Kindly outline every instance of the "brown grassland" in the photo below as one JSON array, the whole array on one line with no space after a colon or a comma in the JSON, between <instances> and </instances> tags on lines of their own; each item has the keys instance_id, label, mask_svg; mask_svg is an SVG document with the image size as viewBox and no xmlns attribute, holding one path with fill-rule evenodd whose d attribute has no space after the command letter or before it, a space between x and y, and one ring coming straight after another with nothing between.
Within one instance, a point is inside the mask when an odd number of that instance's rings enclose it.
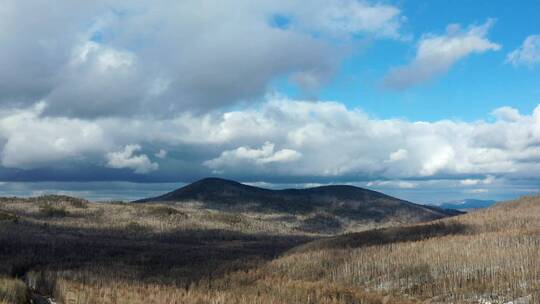
<instances>
[{"instance_id":1,"label":"brown grassland","mask_svg":"<svg viewBox=\"0 0 540 304\"><path fill-rule=\"evenodd\" d=\"M104 303L366 303L374 304L413 303L540 303L540 197L525 197L518 200L499 204L489 209L423 224L387 227L332 236L327 231L302 229L301 223L305 218L281 214L229 213L201 208L195 204L167 205L107 203L101 204L60 196L49 196L31 199L1 199L0 207L0 303L30 303L30 298L54 297L56 302L69 304Z\"/></svg>"}]
</instances>

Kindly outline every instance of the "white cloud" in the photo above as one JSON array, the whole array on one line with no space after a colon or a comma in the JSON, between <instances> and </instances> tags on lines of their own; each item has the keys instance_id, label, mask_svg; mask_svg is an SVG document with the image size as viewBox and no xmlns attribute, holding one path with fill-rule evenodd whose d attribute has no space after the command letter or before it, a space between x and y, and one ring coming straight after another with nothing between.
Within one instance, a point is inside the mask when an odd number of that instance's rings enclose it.
<instances>
[{"instance_id":1,"label":"white cloud","mask_svg":"<svg viewBox=\"0 0 540 304\"><path fill-rule=\"evenodd\" d=\"M283 149L275 151L275 144L266 141L260 149L254 149L247 147L242 147L232 150L223 151L219 157L205 162L204 165L216 170L227 168L233 168L233 170L243 170L243 163L261 165L275 163L284 163L296 161L301 157L301 153L290 149Z\"/></svg>"},{"instance_id":2,"label":"white cloud","mask_svg":"<svg viewBox=\"0 0 540 304\"><path fill-rule=\"evenodd\" d=\"M157 170L160 166L156 163L151 162L147 155L143 154L135 155L135 152L141 150L141 146L137 145L126 145L123 150L115 152L111 152L106 155L107 161L107 167L118 169L128 168L134 170L135 173L142 174L148 173Z\"/></svg>"},{"instance_id":3,"label":"white cloud","mask_svg":"<svg viewBox=\"0 0 540 304\"><path fill-rule=\"evenodd\" d=\"M32 107L24 110L5 110L0 113L0 130L1 164L5 167L28 169L54 165L64 165L69 162L79 160L83 161L87 158L100 154L110 146L103 128L96 124L77 119L59 118L44 118L40 116L45 106L45 103L39 103Z\"/></svg>"},{"instance_id":4,"label":"white cloud","mask_svg":"<svg viewBox=\"0 0 540 304\"><path fill-rule=\"evenodd\" d=\"M521 46L507 55L506 62L511 64L515 66L525 66L532 67L540 63L540 35L531 35L526 38Z\"/></svg>"},{"instance_id":5,"label":"white cloud","mask_svg":"<svg viewBox=\"0 0 540 304\"><path fill-rule=\"evenodd\" d=\"M109 72L112 70L132 66L135 60L135 56L131 52L117 50L104 46L92 41L86 41L81 45L75 47L71 64L76 65L84 64L91 60L95 60L98 69L103 72Z\"/></svg>"},{"instance_id":6,"label":"white cloud","mask_svg":"<svg viewBox=\"0 0 540 304\"><path fill-rule=\"evenodd\" d=\"M299 152L302 156L290 170L291 174L311 176L351 176L375 174L387 178L451 176L508 174L513 175L531 174L539 169L534 160L540 157L540 150L533 147L540 140L540 110L535 110L534 115L524 115L518 123L499 119L492 123L481 121L468 123L445 120L431 123L373 119L358 110L348 110L340 103L322 102L315 103L284 100L273 100L256 111L250 110L228 113L222 116L208 134L207 140L220 139L224 143L256 143L263 139ZM262 149L251 149L246 151L262 153ZM404 158L406 154L407 161L388 161Z\"/></svg>"},{"instance_id":7,"label":"white cloud","mask_svg":"<svg viewBox=\"0 0 540 304\"><path fill-rule=\"evenodd\" d=\"M453 165L452 163L455 159L455 151L451 146L447 145L443 145L439 147L435 146L430 149L430 156L423 162L422 167L420 171L420 176L431 176L440 171Z\"/></svg>"},{"instance_id":8,"label":"white cloud","mask_svg":"<svg viewBox=\"0 0 540 304\"><path fill-rule=\"evenodd\" d=\"M496 51L500 49L500 45L492 42L486 38L488 32L493 24L493 20L489 20L481 26L470 26L465 32L458 24L452 24L447 27L445 35L426 35L421 38L417 47L416 55L412 62L408 65L391 70L384 80L385 85L390 88L399 89L405 89L409 87L423 83L437 76L445 73L456 63L471 54L477 53L483 53L487 51Z\"/></svg>"},{"instance_id":9,"label":"white cloud","mask_svg":"<svg viewBox=\"0 0 540 304\"><path fill-rule=\"evenodd\" d=\"M523 118L522 117L517 109L511 107L505 106L506 107L502 107L495 109L492 113L492 115L496 117L497 119L506 121L511 122L516 122Z\"/></svg>"},{"instance_id":10,"label":"white cloud","mask_svg":"<svg viewBox=\"0 0 540 304\"><path fill-rule=\"evenodd\" d=\"M347 34L370 34L377 37L392 38L401 38L400 28L405 19L401 14L400 9L395 6L384 4L372 4L366 1L348 0L327 1L323 0L315 0L308 3L304 1L298 1L294 2L297 9L293 10L293 17L296 17L299 25L318 32L334 35Z\"/></svg>"}]
</instances>

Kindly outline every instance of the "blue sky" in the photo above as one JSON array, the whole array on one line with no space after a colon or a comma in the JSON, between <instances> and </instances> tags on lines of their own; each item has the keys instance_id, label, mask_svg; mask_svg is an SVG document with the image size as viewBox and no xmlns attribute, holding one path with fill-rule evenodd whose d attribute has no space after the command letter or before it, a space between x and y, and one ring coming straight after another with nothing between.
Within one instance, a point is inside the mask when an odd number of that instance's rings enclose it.
<instances>
[{"instance_id":1,"label":"blue sky","mask_svg":"<svg viewBox=\"0 0 540 304\"><path fill-rule=\"evenodd\" d=\"M97 199L131 199L154 194L208 176L218 176L273 188L345 183L370 188L418 202L440 202L468 197L505 199L540 192L540 36L539 2L533 1L384 1L359 0L263 1L155 1L101 0L85 3L5 0L0 9L0 195L34 195L47 192L72 194Z\"/></svg>"},{"instance_id":2,"label":"blue sky","mask_svg":"<svg viewBox=\"0 0 540 304\"><path fill-rule=\"evenodd\" d=\"M534 1L521 1L518 5L505 1L398 1L397 4L407 17L403 30L406 35L411 35L411 41L380 41L371 43L343 61L339 72L330 83L326 84L316 96L322 100L340 100L352 108L359 107L372 115L385 118L402 117L414 120L424 120L431 121L451 118L468 121L489 118L488 114L494 109L504 106L511 105L522 112L530 112L536 107L540 98L540 73L535 69L524 67L517 68L505 63L508 52L520 46L524 39L540 27L540 21L536 16L539 4ZM419 86L400 91L387 90L381 87L382 80L390 68L405 64L414 57L417 40L426 33L443 34L447 25L457 23L462 25L481 24L491 18L495 19L495 23L489 33L490 40L502 45L501 50L471 57L459 62L450 69L448 73ZM305 93L286 83L286 79L275 86L276 90L285 92L291 96L303 97Z\"/></svg>"}]
</instances>

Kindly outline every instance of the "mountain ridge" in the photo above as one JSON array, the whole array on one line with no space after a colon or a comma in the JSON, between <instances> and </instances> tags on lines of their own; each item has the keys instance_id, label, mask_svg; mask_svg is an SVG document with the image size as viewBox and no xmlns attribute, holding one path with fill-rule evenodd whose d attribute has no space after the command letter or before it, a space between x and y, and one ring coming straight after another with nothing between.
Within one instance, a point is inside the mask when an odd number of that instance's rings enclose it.
<instances>
[{"instance_id":1,"label":"mountain ridge","mask_svg":"<svg viewBox=\"0 0 540 304\"><path fill-rule=\"evenodd\" d=\"M481 209L490 207L497 203L495 200L489 200L473 199L467 198L465 199L445 202L435 205L438 207L446 209L468 210L477 209Z\"/></svg>"},{"instance_id":2,"label":"mountain ridge","mask_svg":"<svg viewBox=\"0 0 540 304\"><path fill-rule=\"evenodd\" d=\"M255 210L259 211L264 210L291 213L306 213L320 211L346 218L380 221L384 222L391 218L401 218L408 222L426 221L461 214L457 211L444 209L433 206L420 205L375 191L349 185L328 185L301 189L293 188L277 190L268 189L244 184L236 181L213 177L208 177L159 196L134 201L134 203L169 202L183 202L194 201L203 203L207 207L222 209L239 209L251 211Z\"/></svg>"}]
</instances>

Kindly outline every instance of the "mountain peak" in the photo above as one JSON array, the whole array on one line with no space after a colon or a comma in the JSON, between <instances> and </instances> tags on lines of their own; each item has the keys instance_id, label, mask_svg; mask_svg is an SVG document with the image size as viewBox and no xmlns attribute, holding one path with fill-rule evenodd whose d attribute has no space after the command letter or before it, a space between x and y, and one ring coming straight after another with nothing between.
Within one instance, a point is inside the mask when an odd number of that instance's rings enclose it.
<instances>
[{"instance_id":1,"label":"mountain peak","mask_svg":"<svg viewBox=\"0 0 540 304\"><path fill-rule=\"evenodd\" d=\"M202 203L206 208L225 209L240 211L262 211L284 213L298 213L305 214L315 212L323 212L346 218L369 221L384 222L401 218L407 221L420 221L436 219L457 214L455 212L434 207L420 205L386 195L382 193L349 185L333 185L299 189L272 190L243 184L236 181L213 177L202 179L178 189L157 197L140 200L135 202L195 202Z\"/></svg>"}]
</instances>

